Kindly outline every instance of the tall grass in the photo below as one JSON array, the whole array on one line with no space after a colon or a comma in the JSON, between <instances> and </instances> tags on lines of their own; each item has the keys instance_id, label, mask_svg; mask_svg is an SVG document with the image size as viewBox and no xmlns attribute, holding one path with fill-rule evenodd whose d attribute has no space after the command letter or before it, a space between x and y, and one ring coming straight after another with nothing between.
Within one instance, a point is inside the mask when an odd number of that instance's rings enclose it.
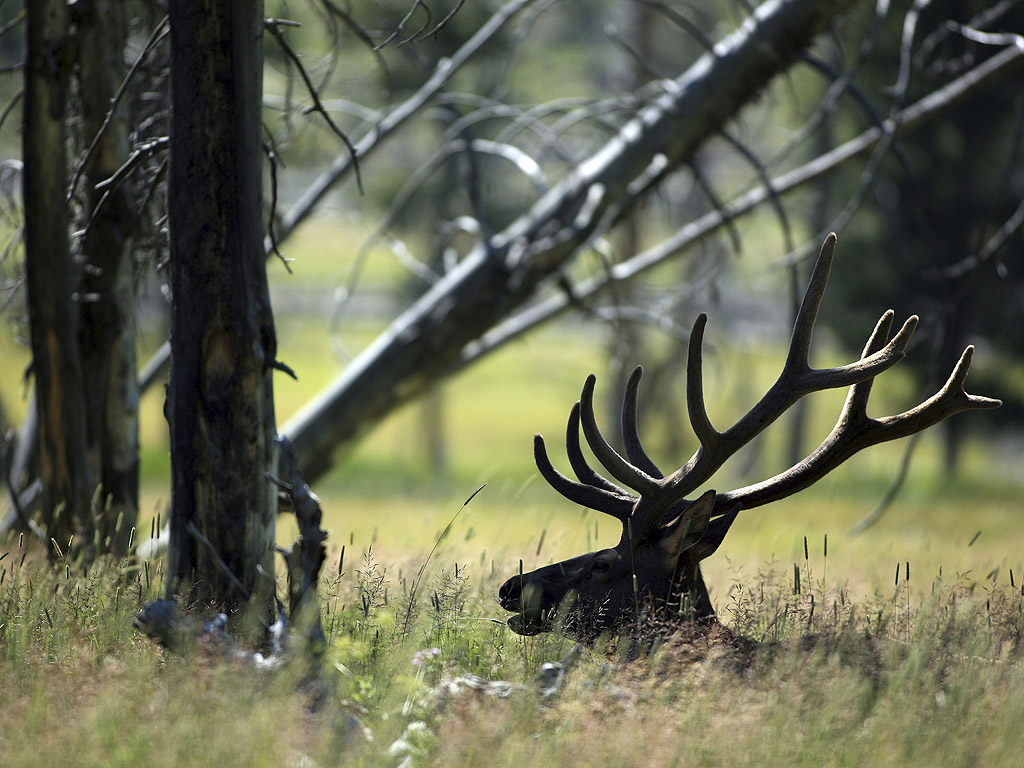
<instances>
[{"instance_id":1,"label":"tall grass","mask_svg":"<svg viewBox=\"0 0 1024 768\"><path fill-rule=\"evenodd\" d=\"M136 609L163 589L161 565L105 559L86 571L72 561L49 566L42 552L15 537L0 548L0 766L152 766L411 765L696 765L1018 765L1023 738L1019 724L1024 711L1024 668L1020 663L1024 606L1019 576L925 575L902 563L866 597L852 598L847 577L821 548L811 545L792 563L764 564L751 576L735 574L716 599L726 629L712 634L678 632L635 661L608 645L586 650L565 674L563 688L549 699L540 694L536 676L542 663L566 658L572 643L556 636L517 637L496 620L493 594L514 563L505 555L493 566L456 537L439 549L435 565L420 570L427 552L384 561L373 546L331 564L320 594L328 645L322 684L313 691L298 664L269 673L232 661L215 645L178 656L162 650L130 628ZM485 690L480 679L509 681L499 692ZM460 688L457 679L478 676Z\"/></svg>"}]
</instances>

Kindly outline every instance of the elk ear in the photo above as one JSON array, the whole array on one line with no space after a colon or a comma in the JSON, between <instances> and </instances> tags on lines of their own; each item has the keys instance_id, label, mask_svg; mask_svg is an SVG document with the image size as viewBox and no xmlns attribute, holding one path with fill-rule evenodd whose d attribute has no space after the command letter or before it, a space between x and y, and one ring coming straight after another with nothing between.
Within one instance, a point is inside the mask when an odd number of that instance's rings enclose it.
<instances>
[{"instance_id":1,"label":"elk ear","mask_svg":"<svg viewBox=\"0 0 1024 768\"><path fill-rule=\"evenodd\" d=\"M661 528L659 546L666 555L676 557L686 550L698 544L707 533L716 497L715 491L709 490L690 504L686 508L679 516Z\"/></svg>"},{"instance_id":2,"label":"elk ear","mask_svg":"<svg viewBox=\"0 0 1024 768\"><path fill-rule=\"evenodd\" d=\"M742 504L738 503L727 512L709 523L702 539L693 546L692 553L698 562L710 556L717 550L738 514Z\"/></svg>"}]
</instances>

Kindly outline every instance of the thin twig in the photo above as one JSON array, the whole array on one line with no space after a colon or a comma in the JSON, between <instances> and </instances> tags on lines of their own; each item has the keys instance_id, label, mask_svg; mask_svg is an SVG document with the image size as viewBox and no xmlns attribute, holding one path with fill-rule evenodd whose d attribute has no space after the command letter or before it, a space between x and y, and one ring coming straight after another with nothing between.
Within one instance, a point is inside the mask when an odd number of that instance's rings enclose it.
<instances>
[{"instance_id":1,"label":"thin twig","mask_svg":"<svg viewBox=\"0 0 1024 768\"><path fill-rule=\"evenodd\" d=\"M434 36L445 27L464 5L465 0L458 0L455 6L436 26L422 37L425 38Z\"/></svg>"},{"instance_id":2,"label":"thin twig","mask_svg":"<svg viewBox=\"0 0 1024 768\"><path fill-rule=\"evenodd\" d=\"M78 164L66 195L66 202L71 200L86 166L96 150L98 145L114 118L117 108L131 81L148 55L169 33L168 17L166 15L154 29L142 51L119 86L118 90L112 99L103 123L97 132L81 160Z\"/></svg>"},{"instance_id":3,"label":"thin twig","mask_svg":"<svg viewBox=\"0 0 1024 768\"><path fill-rule=\"evenodd\" d=\"M290 265L290 260L286 258L279 248L275 232L275 227L277 212L278 189L277 176L277 169L278 155L274 146L272 136L263 145L264 152L267 156L270 179L270 191L271 199L268 213L267 230L267 236L270 241L272 251L280 260L289 274L293 274Z\"/></svg>"},{"instance_id":4,"label":"thin twig","mask_svg":"<svg viewBox=\"0 0 1024 768\"><path fill-rule=\"evenodd\" d=\"M775 211L783 233L784 246L787 253L794 249L791 226L780 196L778 192L774 187L772 179L768 170L752 149L724 129L720 132L723 137L755 170L763 187L768 194L771 205Z\"/></svg>"},{"instance_id":5,"label":"thin twig","mask_svg":"<svg viewBox=\"0 0 1024 768\"><path fill-rule=\"evenodd\" d=\"M24 95L24 89L20 89L11 97L0 116L0 129L8 117L13 111L15 107Z\"/></svg>"},{"instance_id":6,"label":"thin twig","mask_svg":"<svg viewBox=\"0 0 1024 768\"><path fill-rule=\"evenodd\" d=\"M890 507L902 488L908 475L914 453L922 434L918 432L911 435L904 449L896 475L883 497L871 512L863 518L849 531L850 535L857 535L864 532L878 521Z\"/></svg>"},{"instance_id":7,"label":"thin twig","mask_svg":"<svg viewBox=\"0 0 1024 768\"><path fill-rule=\"evenodd\" d=\"M18 13L8 22L1 27L0 28L0 38L19 25L25 20L26 15L23 13Z\"/></svg>"},{"instance_id":8,"label":"thin twig","mask_svg":"<svg viewBox=\"0 0 1024 768\"><path fill-rule=\"evenodd\" d=\"M1015 233L1024 225L1024 199L1003 224L985 243L980 249L961 260L940 270L940 274L944 277L955 279L960 278L978 267L992 257L1007 241Z\"/></svg>"},{"instance_id":9,"label":"thin twig","mask_svg":"<svg viewBox=\"0 0 1024 768\"><path fill-rule=\"evenodd\" d=\"M331 129L340 139L348 150L353 164L358 190L362 195L363 187L358 155L356 148L347 136L336 124L320 100L319 93L309 76L297 53L293 50L286 40L280 27L288 25L281 20L273 19L266 19L265 27L277 41L286 55L296 66L309 94L313 101L313 105L304 111L320 113Z\"/></svg>"},{"instance_id":10,"label":"thin twig","mask_svg":"<svg viewBox=\"0 0 1024 768\"><path fill-rule=\"evenodd\" d=\"M153 175L144 197L135 212L135 220L138 221L142 220L142 214L149 206L156 194L160 186L161 181L169 166L169 158L165 155Z\"/></svg>"},{"instance_id":11,"label":"thin twig","mask_svg":"<svg viewBox=\"0 0 1024 768\"><path fill-rule=\"evenodd\" d=\"M388 94L391 90L390 81L390 74L386 60L378 49L374 45L369 31L362 26L348 13L341 8L332 0L319 0L323 7L331 14L338 17L367 47L375 57L381 70L384 74Z\"/></svg>"},{"instance_id":12,"label":"thin twig","mask_svg":"<svg viewBox=\"0 0 1024 768\"><path fill-rule=\"evenodd\" d=\"M956 27L960 26L953 23L939 26L921 42L915 55L915 66L923 69L926 60L950 35L957 31ZM1020 0L1001 0L972 17L965 26L972 29L979 30L988 27L1004 15L1016 5L1020 3ZM949 71L948 67L943 66L943 71Z\"/></svg>"},{"instance_id":13,"label":"thin twig","mask_svg":"<svg viewBox=\"0 0 1024 768\"><path fill-rule=\"evenodd\" d=\"M412 6L405 16L398 25L383 42L375 46L374 50L378 51L392 42L403 31L405 26L415 13L418 8L422 5L422 0L415 0ZM429 8L425 8L425 12L430 16Z\"/></svg>"},{"instance_id":14,"label":"thin twig","mask_svg":"<svg viewBox=\"0 0 1024 768\"><path fill-rule=\"evenodd\" d=\"M950 22L950 28L958 32L967 39L975 42L987 45L1008 46L1012 46L1024 52L1024 35L1009 33L987 33L962 25Z\"/></svg>"},{"instance_id":15,"label":"thin twig","mask_svg":"<svg viewBox=\"0 0 1024 768\"><path fill-rule=\"evenodd\" d=\"M680 11L664 3L653 0L633 0L639 4L657 11L682 30L689 34L700 46L705 52L714 53L715 40L697 23L684 16Z\"/></svg>"},{"instance_id":16,"label":"thin twig","mask_svg":"<svg viewBox=\"0 0 1024 768\"><path fill-rule=\"evenodd\" d=\"M169 145L169 138L161 137L146 142L138 146L132 154L118 170L110 177L98 183L94 187L96 191L103 191L102 195L92 211L86 224L78 231L74 233L77 238L86 236L111 195L124 180L149 156L156 153ZM162 162L161 169L166 165L166 159Z\"/></svg>"},{"instance_id":17,"label":"thin twig","mask_svg":"<svg viewBox=\"0 0 1024 768\"><path fill-rule=\"evenodd\" d=\"M715 211L720 212L724 225L728 232L734 250L738 255L742 250L742 242L739 232L734 223L734 216L726 208L700 169L697 163L691 163L690 168L694 181L708 199Z\"/></svg>"}]
</instances>

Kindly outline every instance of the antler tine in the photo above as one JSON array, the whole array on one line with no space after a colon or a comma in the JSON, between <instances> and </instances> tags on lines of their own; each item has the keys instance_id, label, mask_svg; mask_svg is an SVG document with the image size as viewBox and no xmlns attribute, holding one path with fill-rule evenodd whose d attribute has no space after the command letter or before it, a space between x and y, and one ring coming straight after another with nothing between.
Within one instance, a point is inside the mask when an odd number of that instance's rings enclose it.
<instances>
[{"instance_id":1,"label":"antler tine","mask_svg":"<svg viewBox=\"0 0 1024 768\"><path fill-rule=\"evenodd\" d=\"M825 291L833 260L837 237L834 232L828 234L821 247L796 317L788 355L784 368L790 370L794 369L805 370L809 368L809 349L818 312Z\"/></svg>"},{"instance_id":2,"label":"antler tine","mask_svg":"<svg viewBox=\"0 0 1024 768\"><path fill-rule=\"evenodd\" d=\"M897 415L874 419L866 415L867 387L858 384L852 388L836 425L830 434L816 450L797 465L774 477L751 486L720 494L716 500L716 512L741 502L745 510L787 497L809 486L864 448L917 433L960 411L975 409L991 409L1001 405L1001 400L968 394L964 386L973 354L973 347L968 345L943 387L936 394L917 406Z\"/></svg>"},{"instance_id":3,"label":"antler tine","mask_svg":"<svg viewBox=\"0 0 1024 768\"><path fill-rule=\"evenodd\" d=\"M535 462L543 478L564 497L578 504L612 516L625 523L633 509L633 499L614 493L610 491L574 481L559 472L552 464L547 454L544 439L539 433L534 436L534 454Z\"/></svg>"},{"instance_id":4,"label":"antler tine","mask_svg":"<svg viewBox=\"0 0 1024 768\"><path fill-rule=\"evenodd\" d=\"M823 243L816 261L796 318L786 362L777 384L784 383L785 388L801 392L799 397L808 392L843 386L850 386L880 373L903 359L905 349L917 325L918 316L911 316L893 339L886 345L850 364L833 368L817 370L811 368L809 362L809 349L818 312L827 284L837 240L835 233L830 233Z\"/></svg>"},{"instance_id":5,"label":"antler tine","mask_svg":"<svg viewBox=\"0 0 1024 768\"><path fill-rule=\"evenodd\" d=\"M893 310L887 310L877 322L874 330L866 342L861 354L861 359L867 358L886 345L894 317ZM866 407L875 378L870 378L851 386L849 393L843 408L843 414L848 414L852 417L853 412L858 412L866 416Z\"/></svg>"},{"instance_id":6,"label":"antler tine","mask_svg":"<svg viewBox=\"0 0 1024 768\"><path fill-rule=\"evenodd\" d=\"M897 364L905 357L905 349L917 327L919 320L918 316L912 314L905 322L898 333L880 349L868 356L846 365L823 369L807 369L803 375L788 376L788 371L778 380L791 387L797 399L811 392L848 386L873 378Z\"/></svg>"},{"instance_id":7,"label":"antler tine","mask_svg":"<svg viewBox=\"0 0 1024 768\"><path fill-rule=\"evenodd\" d=\"M604 439L597 425L593 405L593 395L596 378L592 373L586 380L580 399L580 419L585 437L596 457L614 478L626 486L642 494L654 492L658 487L657 480L627 461Z\"/></svg>"},{"instance_id":8,"label":"antler tine","mask_svg":"<svg viewBox=\"0 0 1024 768\"><path fill-rule=\"evenodd\" d=\"M702 357L703 337L708 318L707 313L700 313L694 323L688 343L686 393L688 417L700 447L683 466L671 473L663 482L677 499L692 491L713 474L737 448L729 448L723 440L724 436L713 427L707 414L703 388L703 366Z\"/></svg>"},{"instance_id":9,"label":"antler tine","mask_svg":"<svg viewBox=\"0 0 1024 768\"><path fill-rule=\"evenodd\" d=\"M626 383L621 414L621 427L626 453L629 460L634 465L652 477L659 479L663 478L663 474L653 461L646 453L642 445L638 432L637 409L638 386L643 373L643 366L636 366Z\"/></svg>"},{"instance_id":10,"label":"antler tine","mask_svg":"<svg viewBox=\"0 0 1024 768\"><path fill-rule=\"evenodd\" d=\"M579 418L580 404L578 400L571 409L566 432L566 440L567 454L571 465L580 482L616 494L635 500L629 493L605 478L593 469L586 460L579 439L580 422Z\"/></svg>"},{"instance_id":11,"label":"antler tine","mask_svg":"<svg viewBox=\"0 0 1024 768\"><path fill-rule=\"evenodd\" d=\"M966 393L965 382L973 356L974 346L969 344L965 349L946 382L936 394L916 407L897 415L879 419L878 422L886 433L886 441L918 432L962 410L977 409L987 410L1001 406L1002 400Z\"/></svg>"},{"instance_id":12,"label":"antler tine","mask_svg":"<svg viewBox=\"0 0 1024 768\"><path fill-rule=\"evenodd\" d=\"M702 362L703 335L708 319L707 313L700 313L694 322L688 345L686 397L689 420L700 445L707 449L720 441L721 435L712 425L707 414L703 391Z\"/></svg>"}]
</instances>

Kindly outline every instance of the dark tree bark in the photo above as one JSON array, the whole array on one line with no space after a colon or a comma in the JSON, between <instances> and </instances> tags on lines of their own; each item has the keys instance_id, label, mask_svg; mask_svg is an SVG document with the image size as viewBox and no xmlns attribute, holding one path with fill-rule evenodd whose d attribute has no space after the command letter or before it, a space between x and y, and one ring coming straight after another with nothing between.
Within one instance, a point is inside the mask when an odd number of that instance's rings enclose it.
<instances>
[{"instance_id":1,"label":"dark tree bark","mask_svg":"<svg viewBox=\"0 0 1024 768\"><path fill-rule=\"evenodd\" d=\"M171 372L167 404L171 435L172 507L168 573L168 593L185 593L195 600L237 608L258 593L265 594L254 606L258 614L269 615L277 493L264 474L275 470L274 417L271 375L277 349L264 264L261 183L262 2L235 0L179 0L170 4L172 103L169 177L172 293Z\"/></svg>"},{"instance_id":2,"label":"dark tree bark","mask_svg":"<svg viewBox=\"0 0 1024 768\"><path fill-rule=\"evenodd\" d=\"M128 113L123 103L116 108L98 141L114 96L125 75L123 56L125 38L123 0L93 0L78 19L78 68L82 106L81 136L83 146L92 146L82 178L85 197L81 229L87 229L81 245L80 340L83 371L90 475L100 484L97 508L92 519L93 535L102 550L120 555L126 553L132 527L136 525L138 505L138 390L135 347L134 280L130 235L134 225L129 186L121 183L107 190L96 187L122 167L129 157Z\"/></svg>"},{"instance_id":3,"label":"dark tree bark","mask_svg":"<svg viewBox=\"0 0 1024 768\"><path fill-rule=\"evenodd\" d=\"M81 364L78 353L77 312L73 298L76 276L70 255L68 207L65 200L67 172L65 124L70 66L69 18L66 0L35 0L27 6L27 39L23 136L26 267L27 289L40 442L43 489L42 517L47 536L65 549L74 533L81 531L89 513L90 487L86 457L86 435ZM58 547L50 547L51 556L58 555Z\"/></svg>"}]
</instances>

